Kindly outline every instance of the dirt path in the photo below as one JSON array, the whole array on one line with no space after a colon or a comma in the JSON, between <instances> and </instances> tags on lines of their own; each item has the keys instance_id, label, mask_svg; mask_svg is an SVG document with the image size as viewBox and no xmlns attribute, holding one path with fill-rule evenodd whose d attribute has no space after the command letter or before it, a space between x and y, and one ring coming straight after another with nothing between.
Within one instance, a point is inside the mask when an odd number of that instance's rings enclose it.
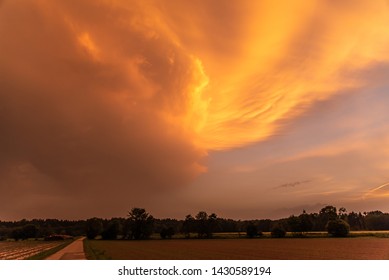
<instances>
[{"instance_id":1,"label":"dirt path","mask_svg":"<svg viewBox=\"0 0 389 280\"><path fill-rule=\"evenodd\" d=\"M45 259L48 260L86 260L86 258L83 247L83 242L84 238L79 238L70 244L66 247L55 253L47 258Z\"/></svg>"}]
</instances>

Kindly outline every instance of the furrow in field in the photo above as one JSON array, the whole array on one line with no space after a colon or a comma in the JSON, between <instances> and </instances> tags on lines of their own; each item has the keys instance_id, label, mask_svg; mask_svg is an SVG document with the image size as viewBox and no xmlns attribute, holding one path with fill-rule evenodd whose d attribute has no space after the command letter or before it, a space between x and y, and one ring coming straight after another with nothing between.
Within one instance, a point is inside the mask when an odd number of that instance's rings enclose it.
<instances>
[{"instance_id":1,"label":"furrow in field","mask_svg":"<svg viewBox=\"0 0 389 280\"><path fill-rule=\"evenodd\" d=\"M43 251L48 250L58 245L58 243L40 244L29 244L23 243L17 244L19 243L13 243L15 244L0 247L0 260L24 259Z\"/></svg>"}]
</instances>

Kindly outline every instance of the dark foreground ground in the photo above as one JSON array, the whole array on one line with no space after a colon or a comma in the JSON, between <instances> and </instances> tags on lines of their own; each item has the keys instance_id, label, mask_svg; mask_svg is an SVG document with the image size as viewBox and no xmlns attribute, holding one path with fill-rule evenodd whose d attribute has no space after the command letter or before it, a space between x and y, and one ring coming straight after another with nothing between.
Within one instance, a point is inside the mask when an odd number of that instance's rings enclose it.
<instances>
[{"instance_id":1,"label":"dark foreground ground","mask_svg":"<svg viewBox=\"0 0 389 280\"><path fill-rule=\"evenodd\" d=\"M93 259L112 259L116 260L129 259L151 260L174 259L190 260L197 259L201 260L214 259L226 260L231 259L240 259L244 260L255 259L282 260L340 260L344 259L357 260L372 260L389 259L389 238L365 237L358 237L354 238L295 238L273 239L269 238L255 239L215 239L209 240L183 239L161 240L129 241L104 241L100 240L86 241L85 246L87 257Z\"/></svg>"}]
</instances>

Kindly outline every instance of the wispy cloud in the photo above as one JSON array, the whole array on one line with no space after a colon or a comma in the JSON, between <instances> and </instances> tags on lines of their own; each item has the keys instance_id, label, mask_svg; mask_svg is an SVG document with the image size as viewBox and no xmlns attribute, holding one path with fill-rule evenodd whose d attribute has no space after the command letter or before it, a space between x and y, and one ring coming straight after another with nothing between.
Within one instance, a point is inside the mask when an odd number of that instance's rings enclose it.
<instances>
[{"instance_id":1,"label":"wispy cloud","mask_svg":"<svg viewBox=\"0 0 389 280\"><path fill-rule=\"evenodd\" d=\"M311 182L313 180L305 180L301 181L297 181L288 183L285 183L281 185L274 187L274 189L287 188L293 188L297 186Z\"/></svg>"}]
</instances>

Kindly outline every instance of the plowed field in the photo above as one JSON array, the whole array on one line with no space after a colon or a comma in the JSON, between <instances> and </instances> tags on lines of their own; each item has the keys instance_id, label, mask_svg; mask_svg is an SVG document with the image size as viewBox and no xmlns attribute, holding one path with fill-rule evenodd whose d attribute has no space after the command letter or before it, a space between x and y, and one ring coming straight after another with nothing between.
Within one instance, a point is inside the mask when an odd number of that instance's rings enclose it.
<instances>
[{"instance_id":1,"label":"plowed field","mask_svg":"<svg viewBox=\"0 0 389 280\"><path fill-rule=\"evenodd\" d=\"M269 238L257 239L232 239L192 240L179 239L165 240L127 241L98 241L100 240L87 241L97 257L120 260L121 259L189 259L258 259L281 260L330 260L351 259L370 260L389 259L389 238L365 237L359 237L357 238L296 238L274 239Z\"/></svg>"},{"instance_id":2,"label":"plowed field","mask_svg":"<svg viewBox=\"0 0 389 280\"><path fill-rule=\"evenodd\" d=\"M12 241L13 242L0 242L0 260L10 260L14 259L18 260L25 259L31 256L58 246L64 242L62 241L50 241L52 242L44 241L20 241L16 242Z\"/></svg>"}]
</instances>

